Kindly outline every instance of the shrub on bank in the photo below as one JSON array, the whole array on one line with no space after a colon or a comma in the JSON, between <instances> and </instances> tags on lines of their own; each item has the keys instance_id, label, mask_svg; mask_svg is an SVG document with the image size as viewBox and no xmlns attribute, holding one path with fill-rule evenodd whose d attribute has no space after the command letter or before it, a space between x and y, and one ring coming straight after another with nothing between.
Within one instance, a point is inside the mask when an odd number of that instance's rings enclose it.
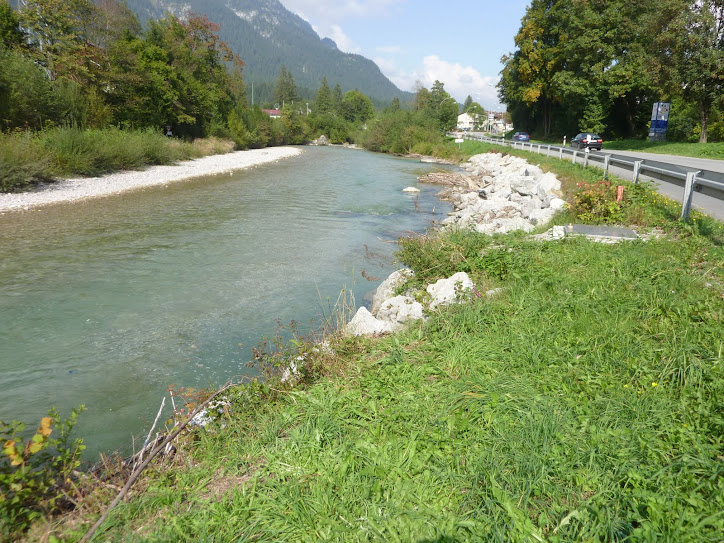
<instances>
[{"instance_id":1,"label":"shrub on bank","mask_svg":"<svg viewBox=\"0 0 724 543\"><path fill-rule=\"evenodd\" d=\"M52 180L54 176L52 168L52 162L47 154L44 154L42 147L36 138L28 134L8 135L0 133L0 192L19 192L26 189L31 185L39 182Z\"/></svg>"},{"instance_id":2,"label":"shrub on bank","mask_svg":"<svg viewBox=\"0 0 724 543\"><path fill-rule=\"evenodd\" d=\"M116 171L139 169L149 165L169 164L176 161L232 151L234 147L233 142L212 138L187 142L173 138L168 138L152 130L126 131L115 128L82 130L75 128L53 128L34 135L28 133L0 134L0 192L16 192L27 190L39 181L50 181L58 177L81 176L96 176Z\"/></svg>"}]
</instances>

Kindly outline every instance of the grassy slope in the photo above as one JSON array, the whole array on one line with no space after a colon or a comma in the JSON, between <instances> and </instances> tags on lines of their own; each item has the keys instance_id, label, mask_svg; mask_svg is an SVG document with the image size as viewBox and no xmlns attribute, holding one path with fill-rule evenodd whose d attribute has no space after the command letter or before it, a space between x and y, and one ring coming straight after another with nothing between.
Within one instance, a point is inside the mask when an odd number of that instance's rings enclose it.
<instances>
[{"instance_id":1,"label":"grassy slope","mask_svg":"<svg viewBox=\"0 0 724 543\"><path fill-rule=\"evenodd\" d=\"M376 340L347 339L336 345L338 356L319 361L323 367L344 366L341 376L320 379L300 389L276 392L262 384L240 391L229 416L218 422L224 428L196 433L175 466L160 466L147 477L145 490L113 512L100 538L118 541L500 541L649 541L720 541L724 523L724 254L720 225L702 222L679 226L660 197L639 194L634 205L648 209L631 214L658 223L659 215L674 237L609 246L578 239L543 244L515 236L491 237L458 232L405 241L399 257L415 269L422 283L461 269L471 274L481 292L493 287L506 288L497 298L474 300L438 314L403 334ZM83 532L64 528L71 541Z\"/></svg>"}]
</instances>

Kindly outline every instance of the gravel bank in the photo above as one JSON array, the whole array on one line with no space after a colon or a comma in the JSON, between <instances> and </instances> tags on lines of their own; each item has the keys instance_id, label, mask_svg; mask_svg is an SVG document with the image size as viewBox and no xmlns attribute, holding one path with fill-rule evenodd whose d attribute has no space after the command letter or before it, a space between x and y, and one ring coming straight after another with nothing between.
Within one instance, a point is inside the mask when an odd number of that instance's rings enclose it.
<instances>
[{"instance_id":1,"label":"gravel bank","mask_svg":"<svg viewBox=\"0 0 724 543\"><path fill-rule=\"evenodd\" d=\"M154 166L142 171L125 171L100 177L68 179L40 186L35 191L15 194L0 194L0 213L24 210L40 206L61 202L66 202L105 196L131 190L209 175L220 174L272 162L301 154L302 149L287 147L270 148L241 151L220 155L213 155L172 165Z\"/></svg>"}]
</instances>

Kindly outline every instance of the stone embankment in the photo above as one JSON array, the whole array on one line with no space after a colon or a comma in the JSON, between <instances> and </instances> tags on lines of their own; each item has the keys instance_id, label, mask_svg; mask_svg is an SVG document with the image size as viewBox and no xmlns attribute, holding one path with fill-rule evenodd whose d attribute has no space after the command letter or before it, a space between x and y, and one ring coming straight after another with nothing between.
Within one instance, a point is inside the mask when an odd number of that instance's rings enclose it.
<instances>
[{"instance_id":1,"label":"stone embankment","mask_svg":"<svg viewBox=\"0 0 724 543\"><path fill-rule=\"evenodd\" d=\"M549 222L565 204L561 196L561 183L553 173L545 173L537 166L531 165L521 158L495 153L475 155L462 167L464 172L431 173L419 179L423 182L439 184L446 186L437 196L453 203L454 211L442 223L443 228L450 227L469 228L485 234L506 233L517 230L528 232ZM362 306L346 327L346 332L353 335L368 335L392 332L400 329L412 321L425 319L426 313L444 305L461 302L473 296L481 296L468 276L462 272L427 286L426 290L395 295L413 274L409 268L393 272L376 290L369 310ZM498 290L485 292L485 296L494 296Z\"/></svg>"},{"instance_id":2,"label":"stone embankment","mask_svg":"<svg viewBox=\"0 0 724 543\"><path fill-rule=\"evenodd\" d=\"M517 230L528 232L550 221L556 213L564 207L565 203L561 196L561 183L553 173L545 173L537 166L529 164L522 158L496 153L486 153L472 157L463 167L466 173L436 173L420 178L423 182L447 185L438 195L442 199L452 201L455 210L443 222L443 226L454 226L473 229L484 234L505 233Z\"/></svg>"}]
</instances>

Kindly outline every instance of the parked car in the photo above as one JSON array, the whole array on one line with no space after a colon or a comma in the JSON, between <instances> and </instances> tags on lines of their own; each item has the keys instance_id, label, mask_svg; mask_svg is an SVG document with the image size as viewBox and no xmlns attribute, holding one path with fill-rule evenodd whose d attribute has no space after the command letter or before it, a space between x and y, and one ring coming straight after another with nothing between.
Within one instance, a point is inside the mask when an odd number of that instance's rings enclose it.
<instances>
[{"instance_id":1,"label":"parked car","mask_svg":"<svg viewBox=\"0 0 724 543\"><path fill-rule=\"evenodd\" d=\"M526 132L515 132L511 139L514 141L529 142L530 140L530 135Z\"/></svg>"},{"instance_id":2,"label":"parked car","mask_svg":"<svg viewBox=\"0 0 724 543\"><path fill-rule=\"evenodd\" d=\"M599 135L591 133L580 133L572 139L570 143L571 147L579 149L583 149L587 148L596 150L601 151L602 147L602 139Z\"/></svg>"}]
</instances>

